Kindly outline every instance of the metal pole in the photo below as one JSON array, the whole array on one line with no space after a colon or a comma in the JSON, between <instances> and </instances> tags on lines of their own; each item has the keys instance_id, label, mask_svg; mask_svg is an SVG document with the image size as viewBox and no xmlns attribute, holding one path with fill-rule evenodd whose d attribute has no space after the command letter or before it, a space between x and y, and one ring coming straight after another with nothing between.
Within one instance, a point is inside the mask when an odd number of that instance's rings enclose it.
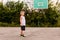
<instances>
[{"instance_id":1,"label":"metal pole","mask_svg":"<svg viewBox=\"0 0 60 40\"><path fill-rule=\"evenodd\" d=\"M2 0L2 4L3 4L3 0Z\"/></svg>"},{"instance_id":2,"label":"metal pole","mask_svg":"<svg viewBox=\"0 0 60 40\"><path fill-rule=\"evenodd\" d=\"M56 5L58 4L59 0L57 0Z\"/></svg>"}]
</instances>

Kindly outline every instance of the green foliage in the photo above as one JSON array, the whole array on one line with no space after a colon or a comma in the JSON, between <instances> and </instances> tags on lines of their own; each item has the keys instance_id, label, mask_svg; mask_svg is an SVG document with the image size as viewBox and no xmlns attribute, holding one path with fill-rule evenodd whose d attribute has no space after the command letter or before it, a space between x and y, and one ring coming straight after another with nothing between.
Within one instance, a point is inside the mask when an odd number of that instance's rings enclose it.
<instances>
[{"instance_id":1,"label":"green foliage","mask_svg":"<svg viewBox=\"0 0 60 40\"><path fill-rule=\"evenodd\" d=\"M60 25L56 25L58 24L58 17L59 19L60 17L59 18L60 15L58 15L58 13L56 12L56 8L54 11L52 7L51 8L52 4L50 2L48 6L50 7L47 9L42 9L44 10L39 9L39 12L37 12L34 10L31 11L26 9L28 9L28 5L27 7L26 3L24 8L24 3L22 1L21 3L17 2L7 2L6 5L3 6L1 2L0 5L0 26L20 26L19 19L20 21L20 12L23 7L26 11L25 18L26 16L26 22L27 26L34 27L53 27L60 26ZM51 0L49 0L49 1L50 1Z\"/></svg>"},{"instance_id":2,"label":"green foliage","mask_svg":"<svg viewBox=\"0 0 60 40\"><path fill-rule=\"evenodd\" d=\"M2 6L2 4L1 4L0 9L1 11L0 11L0 22L6 22L6 23L11 23L14 22L14 23L19 23L19 16L21 16L19 15L20 14L20 11L23 8L23 3L18 3L18 2L14 3L14 2L7 2L6 5ZM2 6L2 7L1 6Z\"/></svg>"},{"instance_id":3,"label":"green foliage","mask_svg":"<svg viewBox=\"0 0 60 40\"><path fill-rule=\"evenodd\" d=\"M42 9L44 10L39 9L42 11L36 12L35 11L29 12L29 10L27 10L27 17L26 15L27 23L30 27L31 26L36 27L34 26L38 27L36 26L41 27L55 27L59 25L57 25L58 21L58 18L59 16L57 12L56 13L57 10L56 9L54 10L52 9L54 8L50 7L54 5L50 3L52 3L53 2L49 3L48 7L49 5L49 8L47 9Z\"/></svg>"}]
</instances>

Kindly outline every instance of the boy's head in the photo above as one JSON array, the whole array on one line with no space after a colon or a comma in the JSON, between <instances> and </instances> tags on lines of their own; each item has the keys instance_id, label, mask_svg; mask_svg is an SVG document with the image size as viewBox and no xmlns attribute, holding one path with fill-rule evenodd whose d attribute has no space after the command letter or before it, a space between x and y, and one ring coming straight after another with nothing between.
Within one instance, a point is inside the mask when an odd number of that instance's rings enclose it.
<instances>
[{"instance_id":1,"label":"boy's head","mask_svg":"<svg viewBox=\"0 0 60 40\"><path fill-rule=\"evenodd\" d=\"M24 16L25 12L24 10L21 10L20 13L21 16Z\"/></svg>"}]
</instances>

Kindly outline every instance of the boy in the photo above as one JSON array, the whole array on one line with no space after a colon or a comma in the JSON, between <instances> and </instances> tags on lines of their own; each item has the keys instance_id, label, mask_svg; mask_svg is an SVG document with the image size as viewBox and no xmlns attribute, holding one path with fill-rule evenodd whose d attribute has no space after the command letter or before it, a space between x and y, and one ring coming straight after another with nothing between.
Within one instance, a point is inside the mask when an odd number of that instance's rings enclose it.
<instances>
[{"instance_id":1,"label":"boy","mask_svg":"<svg viewBox=\"0 0 60 40\"><path fill-rule=\"evenodd\" d=\"M20 20L21 32L21 36L25 37L24 34L26 24L25 15L24 17L25 11L23 9L20 13Z\"/></svg>"}]
</instances>

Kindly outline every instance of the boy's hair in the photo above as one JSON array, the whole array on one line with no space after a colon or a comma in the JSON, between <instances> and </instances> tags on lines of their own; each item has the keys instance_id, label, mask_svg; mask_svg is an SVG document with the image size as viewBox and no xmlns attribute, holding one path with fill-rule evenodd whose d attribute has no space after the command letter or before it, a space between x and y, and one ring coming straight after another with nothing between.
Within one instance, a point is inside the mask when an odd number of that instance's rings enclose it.
<instances>
[{"instance_id":1,"label":"boy's hair","mask_svg":"<svg viewBox=\"0 0 60 40\"><path fill-rule=\"evenodd\" d=\"M21 11L25 11L23 8Z\"/></svg>"},{"instance_id":2,"label":"boy's hair","mask_svg":"<svg viewBox=\"0 0 60 40\"><path fill-rule=\"evenodd\" d=\"M25 10L23 8L20 12L22 11L25 12Z\"/></svg>"}]
</instances>

